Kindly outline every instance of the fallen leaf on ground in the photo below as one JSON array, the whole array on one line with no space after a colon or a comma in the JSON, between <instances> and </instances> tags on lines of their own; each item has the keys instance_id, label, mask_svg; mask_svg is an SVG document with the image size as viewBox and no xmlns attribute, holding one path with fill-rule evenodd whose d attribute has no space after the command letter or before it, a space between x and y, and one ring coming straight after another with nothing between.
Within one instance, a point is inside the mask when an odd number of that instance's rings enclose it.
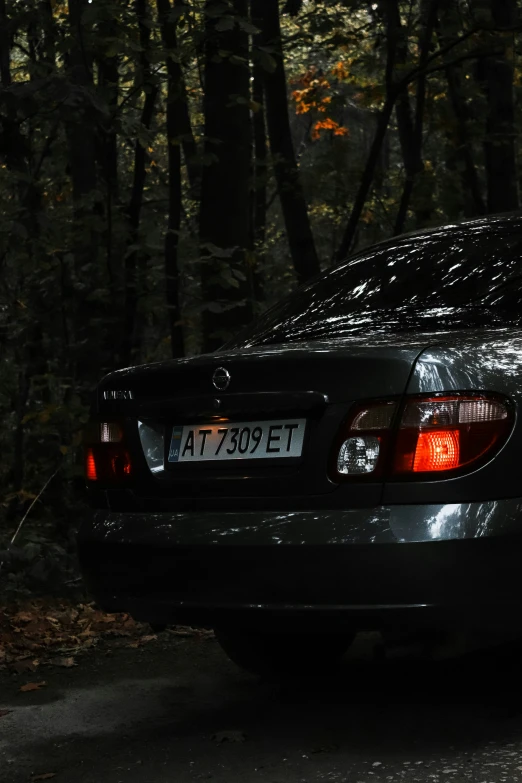
<instances>
[{"instance_id":1,"label":"fallen leaf on ground","mask_svg":"<svg viewBox=\"0 0 522 783\"><path fill-rule=\"evenodd\" d=\"M217 743L217 744L221 744L225 742L237 742L235 743L243 742L247 739L247 735L241 731L233 730L231 731L224 731L218 732L212 735L211 739Z\"/></svg>"},{"instance_id":2,"label":"fallen leaf on ground","mask_svg":"<svg viewBox=\"0 0 522 783\"><path fill-rule=\"evenodd\" d=\"M89 640L93 638L98 636L98 634L94 631L89 628L79 633L78 636L81 639L87 639Z\"/></svg>"},{"instance_id":3,"label":"fallen leaf on ground","mask_svg":"<svg viewBox=\"0 0 522 783\"><path fill-rule=\"evenodd\" d=\"M72 607L62 611L56 612L55 616L58 621L62 624L69 624L73 623L78 619L79 615L79 611Z\"/></svg>"},{"instance_id":4,"label":"fallen leaf on ground","mask_svg":"<svg viewBox=\"0 0 522 783\"><path fill-rule=\"evenodd\" d=\"M39 664L38 660L24 659L16 661L12 664L12 668L19 674L26 672L35 672Z\"/></svg>"},{"instance_id":5,"label":"fallen leaf on ground","mask_svg":"<svg viewBox=\"0 0 522 783\"><path fill-rule=\"evenodd\" d=\"M98 639L96 638L87 638L84 640L82 640L81 644L81 648L83 649L87 649L92 647L97 643ZM93 637L95 636L93 633Z\"/></svg>"},{"instance_id":6,"label":"fallen leaf on ground","mask_svg":"<svg viewBox=\"0 0 522 783\"><path fill-rule=\"evenodd\" d=\"M118 618L117 614L113 614L101 615L101 613L97 613L99 622L107 623L114 623Z\"/></svg>"},{"instance_id":7,"label":"fallen leaf on ground","mask_svg":"<svg viewBox=\"0 0 522 783\"><path fill-rule=\"evenodd\" d=\"M53 772L49 772L34 776L30 779L33 781L38 781L47 780L53 778L57 774Z\"/></svg>"},{"instance_id":8,"label":"fallen leaf on ground","mask_svg":"<svg viewBox=\"0 0 522 783\"><path fill-rule=\"evenodd\" d=\"M27 684L20 687L20 691L23 692L27 692L39 690L47 684L45 680L41 682L37 683L27 683Z\"/></svg>"},{"instance_id":9,"label":"fallen leaf on ground","mask_svg":"<svg viewBox=\"0 0 522 783\"><path fill-rule=\"evenodd\" d=\"M57 658L51 659L50 663L55 666L66 668L70 668L77 665L73 657L61 657Z\"/></svg>"},{"instance_id":10,"label":"fallen leaf on ground","mask_svg":"<svg viewBox=\"0 0 522 783\"><path fill-rule=\"evenodd\" d=\"M157 640L157 635L153 634L155 635L148 635L141 637L139 641L141 645L151 641Z\"/></svg>"},{"instance_id":11,"label":"fallen leaf on ground","mask_svg":"<svg viewBox=\"0 0 522 783\"><path fill-rule=\"evenodd\" d=\"M6 715L11 713L13 711L9 710L0 710L0 718L4 717Z\"/></svg>"},{"instance_id":12,"label":"fallen leaf on ground","mask_svg":"<svg viewBox=\"0 0 522 783\"><path fill-rule=\"evenodd\" d=\"M16 614L14 618L13 618L15 622L30 622L34 619L34 615L28 612L21 611Z\"/></svg>"}]
</instances>

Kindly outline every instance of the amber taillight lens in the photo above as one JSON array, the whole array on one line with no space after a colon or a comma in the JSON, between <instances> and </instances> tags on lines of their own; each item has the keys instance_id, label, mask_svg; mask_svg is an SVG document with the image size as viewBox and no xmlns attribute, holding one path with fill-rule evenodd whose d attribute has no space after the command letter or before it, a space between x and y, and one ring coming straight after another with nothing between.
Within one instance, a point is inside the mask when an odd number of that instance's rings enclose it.
<instances>
[{"instance_id":1,"label":"amber taillight lens","mask_svg":"<svg viewBox=\"0 0 522 783\"><path fill-rule=\"evenodd\" d=\"M512 406L508 400L498 395L474 393L448 394L407 397L400 413L398 401L379 401L358 405L341 428L333 447L329 470L330 477L335 481L353 480L441 478L488 460L503 446L512 430L514 421Z\"/></svg>"},{"instance_id":2,"label":"amber taillight lens","mask_svg":"<svg viewBox=\"0 0 522 783\"><path fill-rule=\"evenodd\" d=\"M91 421L87 426L84 434L85 456L85 476L88 483L97 482L110 485L119 484L126 481L131 474L132 470L131 458L124 441L124 433L123 426L118 422L107 422Z\"/></svg>"}]
</instances>

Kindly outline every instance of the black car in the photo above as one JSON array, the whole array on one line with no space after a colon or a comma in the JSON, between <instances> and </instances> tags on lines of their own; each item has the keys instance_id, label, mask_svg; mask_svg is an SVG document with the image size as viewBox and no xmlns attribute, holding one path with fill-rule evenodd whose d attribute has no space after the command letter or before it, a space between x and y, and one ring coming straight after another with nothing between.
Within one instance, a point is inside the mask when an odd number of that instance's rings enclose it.
<instances>
[{"instance_id":1,"label":"black car","mask_svg":"<svg viewBox=\"0 0 522 783\"><path fill-rule=\"evenodd\" d=\"M250 669L292 664L294 658L318 665L342 654L358 630L501 628L517 622L522 599L522 216L492 217L406 235L367 249L300 288L215 354L126 369L108 375L99 384L86 439L86 478L94 513L79 533L79 551L85 580L101 606L158 625L173 623L212 627L229 656Z\"/></svg>"}]
</instances>

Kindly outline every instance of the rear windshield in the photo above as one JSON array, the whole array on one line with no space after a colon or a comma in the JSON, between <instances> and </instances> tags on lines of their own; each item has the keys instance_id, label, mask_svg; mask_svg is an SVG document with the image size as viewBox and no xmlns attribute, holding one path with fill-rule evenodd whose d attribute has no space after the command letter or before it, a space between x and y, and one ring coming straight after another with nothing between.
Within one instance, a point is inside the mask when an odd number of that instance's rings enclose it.
<instances>
[{"instance_id":1,"label":"rear windshield","mask_svg":"<svg viewBox=\"0 0 522 783\"><path fill-rule=\"evenodd\" d=\"M355 256L342 265L319 276L266 312L260 319L226 346L237 347L315 340L329 340L367 333L385 333L389 331L432 331L483 326L500 326L518 320L522 305L522 230L507 232L500 227L488 230L469 226L464 230L446 228L421 236L406 238L372 248Z\"/></svg>"}]
</instances>

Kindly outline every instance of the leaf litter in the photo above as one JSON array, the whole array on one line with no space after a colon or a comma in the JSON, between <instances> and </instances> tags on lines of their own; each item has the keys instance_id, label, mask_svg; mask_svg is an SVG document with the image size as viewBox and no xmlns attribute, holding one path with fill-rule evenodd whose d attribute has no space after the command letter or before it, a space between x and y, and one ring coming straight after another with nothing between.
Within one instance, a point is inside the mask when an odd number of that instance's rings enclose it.
<instances>
[{"instance_id":1,"label":"leaf litter","mask_svg":"<svg viewBox=\"0 0 522 783\"><path fill-rule=\"evenodd\" d=\"M127 613L106 613L97 608L93 602L76 604L64 601L38 599L26 603L22 606L0 606L0 669L6 669L20 675L34 673L42 666L51 666L63 668L72 668L78 664L76 658L102 642L111 647L137 648L157 640L157 634L151 634L150 625L136 622ZM170 634L181 637L188 636L206 638L213 636L212 632L180 627L168 629Z\"/></svg>"}]
</instances>

